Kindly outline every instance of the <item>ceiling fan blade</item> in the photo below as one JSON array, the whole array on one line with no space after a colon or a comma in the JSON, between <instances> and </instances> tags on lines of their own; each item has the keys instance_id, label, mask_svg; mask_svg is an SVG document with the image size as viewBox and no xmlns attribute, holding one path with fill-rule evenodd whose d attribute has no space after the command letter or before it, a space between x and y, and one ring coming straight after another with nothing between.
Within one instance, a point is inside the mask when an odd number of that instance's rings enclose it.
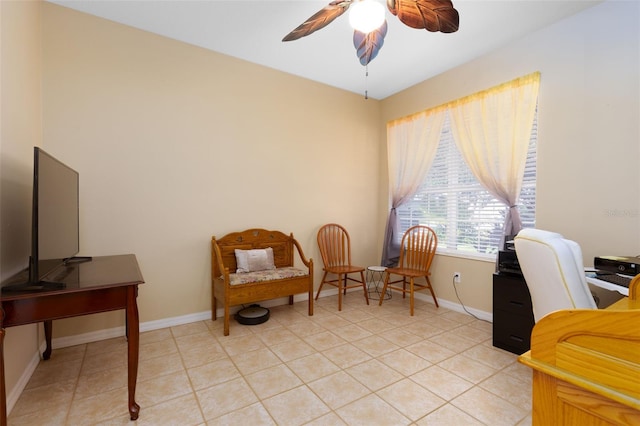
<instances>
[{"instance_id":1,"label":"ceiling fan blade","mask_svg":"<svg viewBox=\"0 0 640 426\"><path fill-rule=\"evenodd\" d=\"M354 32L353 40L360 62L364 66L371 62L377 55L384 43L384 38L387 33L387 24L386 19L378 29L374 30L367 34L361 32L356 30Z\"/></svg>"},{"instance_id":2,"label":"ceiling fan blade","mask_svg":"<svg viewBox=\"0 0 640 426\"><path fill-rule=\"evenodd\" d=\"M300 25L284 37L282 41L292 41L311 34L316 31L323 28L345 12L351 4L353 0L337 0L331 2Z\"/></svg>"},{"instance_id":3,"label":"ceiling fan blade","mask_svg":"<svg viewBox=\"0 0 640 426\"><path fill-rule=\"evenodd\" d=\"M459 16L458 12L453 6L451 0L387 0L387 5L390 12L395 15L406 25L413 28L419 29L423 28L431 32L436 32L451 33L457 31L459 26Z\"/></svg>"}]
</instances>

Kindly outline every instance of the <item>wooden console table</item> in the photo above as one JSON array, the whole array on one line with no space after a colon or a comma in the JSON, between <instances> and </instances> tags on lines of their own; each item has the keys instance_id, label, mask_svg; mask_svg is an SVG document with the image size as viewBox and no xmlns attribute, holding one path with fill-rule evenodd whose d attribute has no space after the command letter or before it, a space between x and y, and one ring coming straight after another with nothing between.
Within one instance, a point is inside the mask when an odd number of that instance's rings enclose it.
<instances>
[{"instance_id":1,"label":"wooden console table","mask_svg":"<svg viewBox=\"0 0 640 426\"><path fill-rule=\"evenodd\" d=\"M629 285L629 297L620 300L604 310L560 310L545 316L534 326L531 338L531 350L520 356L519 361L533 369L533 425L609 425L613 424L640 425L640 274Z\"/></svg>"},{"instance_id":2,"label":"wooden console table","mask_svg":"<svg viewBox=\"0 0 640 426\"><path fill-rule=\"evenodd\" d=\"M126 309L126 333L128 341L128 405L131 420L137 420L140 407L135 401L139 347L139 317L137 305L138 285L144 283L135 254L95 257L90 262L70 264L51 273L57 280L66 284L63 289L41 291L1 293L0 328L0 426L6 426L7 422L3 348L5 328L33 323L44 322L46 349L43 355L44 360L49 359L51 352L52 320L122 309Z\"/></svg>"}]
</instances>

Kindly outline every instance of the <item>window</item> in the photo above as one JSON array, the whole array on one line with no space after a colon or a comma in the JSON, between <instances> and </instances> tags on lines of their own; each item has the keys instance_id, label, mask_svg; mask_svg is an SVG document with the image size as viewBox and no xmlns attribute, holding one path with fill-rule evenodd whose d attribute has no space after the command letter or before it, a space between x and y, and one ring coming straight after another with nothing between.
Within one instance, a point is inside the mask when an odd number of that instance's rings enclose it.
<instances>
[{"instance_id":1,"label":"window","mask_svg":"<svg viewBox=\"0 0 640 426\"><path fill-rule=\"evenodd\" d=\"M414 225L422 224L432 227L438 236L438 252L483 256L488 255L493 259L499 248L507 207L491 195L476 179L465 163L454 142L449 118L447 114L440 141L431 169L419 190L410 202L406 203L397 209L401 234ZM536 112L531 134L523 182L518 205L523 227L533 227L535 223L537 116Z\"/></svg>"}]
</instances>

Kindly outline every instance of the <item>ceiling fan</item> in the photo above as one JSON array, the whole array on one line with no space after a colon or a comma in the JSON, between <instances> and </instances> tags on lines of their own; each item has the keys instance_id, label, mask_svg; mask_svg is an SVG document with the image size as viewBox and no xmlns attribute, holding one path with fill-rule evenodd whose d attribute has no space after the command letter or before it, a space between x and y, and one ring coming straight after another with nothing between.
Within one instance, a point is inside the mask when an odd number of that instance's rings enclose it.
<instances>
[{"instance_id":1,"label":"ceiling fan","mask_svg":"<svg viewBox=\"0 0 640 426\"><path fill-rule=\"evenodd\" d=\"M349 17L354 29L353 41L361 64L366 65L376 57L383 44L387 31L387 24L384 15L384 8L374 0L335 0L316 13L284 37L282 41L290 41L299 39L325 27L352 6L351 14L353 15L356 8L363 9L362 5L373 2L381 13L379 22L375 28L359 28L353 21L353 16ZM452 33L458 30L459 22L459 12L454 8L451 0L386 0L388 10L402 22L411 28L422 29L432 32Z\"/></svg>"}]
</instances>

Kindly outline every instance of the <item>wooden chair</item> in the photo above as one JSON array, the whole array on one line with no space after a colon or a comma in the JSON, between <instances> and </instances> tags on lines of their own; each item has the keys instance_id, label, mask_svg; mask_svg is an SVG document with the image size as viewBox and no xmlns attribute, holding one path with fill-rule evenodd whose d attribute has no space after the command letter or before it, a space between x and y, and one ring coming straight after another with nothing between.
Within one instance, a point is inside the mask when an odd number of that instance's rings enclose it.
<instances>
[{"instance_id":1,"label":"wooden chair","mask_svg":"<svg viewBox=\"0 0 640 426\"><path fill-rule=\"evenodd\" d=\"M437 243L437 237L435 233L431 228L421 225L410 227L404 234L402 239L400 256L398 266L393 268L387 268L382 294L389 288L390 289L403 292L403 299L408 292L410 296L410 315L414 316L414 292L425 289L429 289L434 300L436 307L439 307L438 302L429 279L430 273L430 268L436 251ZM389 281L392 274L403 276L401 279L394 281ZM425 283L417 282L414 280L421 277L425 278ZM383 303L384 298L379 299L379 305ZM393 284L403 283L401 287ZM407 277L410 281L407 289Z\"/></svg>"},{"instance_id":2,"label":"wooden chair","mask_svg":"<svg viewBox=\"0 0 640 426\"><path fill-rule=\"evenodd\" d=\"M317 240L324 266L324 274L315 298L317 300L324 283L338 287L338 310L341 311L342 305L342 297L346 292L348 288L362 287L367 305L369 304L368 295L364 273L365 267L352 265L351 260L350 236L344 227L333 223L322 226L318 232L317 236ZM330 279L326 279L329 274L336 275L336 278ZM360 279L349 276L351 274L359 274ZM349 285L349 282L358 283Z\"/></svg>"}]
</instances>

